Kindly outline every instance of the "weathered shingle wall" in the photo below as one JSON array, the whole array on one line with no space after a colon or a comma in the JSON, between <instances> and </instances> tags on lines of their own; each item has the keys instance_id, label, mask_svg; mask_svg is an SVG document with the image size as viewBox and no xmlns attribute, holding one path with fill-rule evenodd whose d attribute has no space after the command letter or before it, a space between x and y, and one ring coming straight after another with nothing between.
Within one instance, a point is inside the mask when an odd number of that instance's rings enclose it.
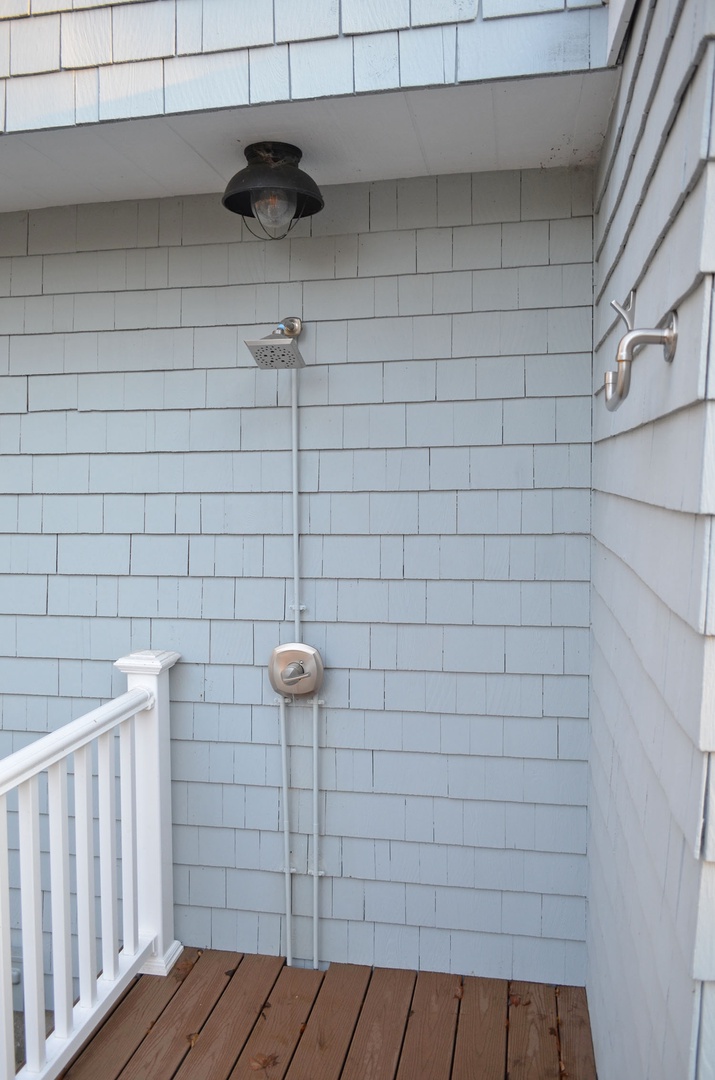
<instances>
[{"instance_id":1,"label":"weathered shingle wall","mask_svg":"<svg viewBox=\"0 0 715 1080\"><path fill-rule=\"evenodd\" d=\"M676 9L643 3L637 13L599 178L596 248L595 388L615 365L616 346L625 329L608 305L636 288L635 326L657 326L672 307L679 310L679 341L673 365L665 364L660 346L643 348L633 364L630 396L615 414L607 413L601 394L594 403L592 742L590 818L589 997L600 1074L654 1079L696 1076L697 1034L703 984L715 976L707 947L712 916L699 896L713 869L701 856L706 776L713 743L712 711L708 708L713 650L712 593L712 518L715 502L707 428L712 418L712 345L709 336L715 258L706 208L712 201L711 99L713 82L712 5L694 0Z\"/></svg>"},{"instance_id":2,"label":"weathered shingle wall","mask_svg":"<svg viewBox=\"0 0 715 1080\"><path fill-rule=\"evenodd\" d=\"M592 252L591 175L583 172L539 171L384 182L327 190L325 211L281 243L252 241L213 196L7 214L1 232L0 362L3 370L0 633L5 750L123 689L110 661L134 648L176 648L184 659L172 672L177 935L187 943L276 952L284 946L278 713L264 669L273 646L292 637L289 375L255 369L243 341L266 332L284 315L303 315L300 423L305 639L320 649L327 665L321 735L323 866L321 957L572 982L585 978ZM296 955L309 956L310 721L304 707L289 715L295 830Z\"/></svg>"},{"instance_id":3,"label":"weathered shingle wall","mask_svg":"<svg viewBox=\"0 0 715 1080\"><path fill-rule=\"evenodd\" d=\"M288 0L140 0L121 3L51 0L5 0L0 11L0 131L19 131L145 116L410 87L583 70L605 66L607 12L601 0L485 0L481 14L476 0L399 0L376 3L360 0L311 0L307 5Z\"/></svg>"}]
</instances>

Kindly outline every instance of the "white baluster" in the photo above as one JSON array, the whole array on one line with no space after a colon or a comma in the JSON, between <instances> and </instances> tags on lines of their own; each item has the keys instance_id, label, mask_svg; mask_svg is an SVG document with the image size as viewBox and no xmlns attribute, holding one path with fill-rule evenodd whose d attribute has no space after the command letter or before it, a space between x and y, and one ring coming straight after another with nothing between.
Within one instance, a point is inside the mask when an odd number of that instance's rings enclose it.
<instances>
[{"instance_id":1,"label":"white baluster","mask_svg":"<svg viewBox=\"0 0 715 1080\"><path fill-rule=\"evenodd\" d=\"M80 996L80 1004L88 1009L95 1004L97 991L96 937L92 788L91 746L83 746L74 753L75 773L75 816L78 940Z\"/></svg>"},{"instance_id":2,"label":"white baluster","mask_svg":"<svg viewBox=\"0 0 715 1080\"><path fill-rule=\"evenodd\" d=\"M100 871L100 895L102 950L102 978L114 982L118 970L117 891L116 836L115 761L114 730L100 736L98 740L99 843Z\"/></svg>"},{"instance_id":3,"label":"white baluster","mask_svg":"<svg viewBox=\"0 0 715 1080\"><path fill-rule=\"evenodd\" d=\"M45 1063L45 1006L42 937L42 895L40 861L39 809L39 783L36 775L21 784L18 790L22 938L25 1018L25 1051L28 1071L38 1072Z\"/></svg>"},{"instance_id":4,"label":"white baluster","mask_svg":"<svg viewBox=\"0 0 715 1080\"><path fill-rule=\"evenodd\" d=\"M132 955L138 950L138 925L136 884L137 866L135 763L134 717L120 726L120 798L121 834L122 911L123 915L123 947L125 952Z\"/></svg>"},{"instance_id":5,"label":"white baluster","mask_svg":"<svg viewBox=\"0 0 715 1080\"><path fill-rule=\"evenodd\" d=\"M50 842L51 900L54 1013L55 1033L62 1038L66 1038L72 1030L72 953L71 930L67 769L67 760L63 758L48 769L49 832Z\"/></svg>"}]
</instances>

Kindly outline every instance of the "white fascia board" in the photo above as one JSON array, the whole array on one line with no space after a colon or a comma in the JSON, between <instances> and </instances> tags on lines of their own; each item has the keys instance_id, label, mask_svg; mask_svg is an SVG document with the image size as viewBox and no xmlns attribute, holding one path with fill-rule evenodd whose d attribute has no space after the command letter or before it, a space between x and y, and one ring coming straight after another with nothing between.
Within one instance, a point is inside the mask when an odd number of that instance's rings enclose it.
<instances>
[{"instance_id":1,"label":"white fascia board","mask_svg":"<svg viewBox=\"0 0 715 1080\"><path fill-rule=\"evenodd\" d=\"M636 0L609 0L608 34L607 43L607 64L611 66L616 64L629 25L634 12Z\"/></svg>"}]
</instances>

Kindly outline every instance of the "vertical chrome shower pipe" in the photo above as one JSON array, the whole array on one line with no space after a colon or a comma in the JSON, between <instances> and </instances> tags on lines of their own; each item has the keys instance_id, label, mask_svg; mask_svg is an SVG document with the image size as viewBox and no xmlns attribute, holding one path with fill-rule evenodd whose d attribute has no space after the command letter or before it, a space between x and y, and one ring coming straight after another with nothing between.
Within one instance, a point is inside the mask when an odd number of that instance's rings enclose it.
<instances>
[{"instance_id":1,"label":"vertical chrome shower pipe","mask_svg":"<svg viewBox=\"0 0 715 1080\"><path fill-rule=\"evenodd\" d=\"M288 771L286 721L286 705L285 698L281 695L279 699L280 739L281 743L283 822L284 844L284 875L286 919L286 962L288 966L292 966L292 899L290 845L290 828L288 794Z\"/></svg>"},{"instance_id":2,"label":"vertical chrome shower pipe","mask_svg":"<svg viewBox=\"0 0 715 1080\"><path fill-rule=\"evenodd\" d=\"M319 889L318 890L320 873L319 868L319 777L318 773L319 763L318 747L319 735L319 700L317 694L313 699L313 860L313 969L318 969Z\"/></svg>"},{"instance_id":3,"label":"vertical chrome shower pipe","mask_svg":"<svg viewBox=\"0 0 715 1080\"><path fill-rule=\"evenodd\" d=\"M294 640L299 643L301 639L299 563L299 478L298 455L298 390L297 369L291 368L291 447L292 497L293 597L294 619ZM284 852L285 907L286 927L286 964L292 966L292 897L290 836L288 754L286 712L286 698L281 694L279 700L282 785Z\"/></svg>"},{"instance_id":4,"label":"vertical chrome shower pipe","mask_svg":"<svg viewBox=\"0 0 715 1080\"><path fill-rule=\"evenodd\" d=\"M300 643L301 635L300 571L299 560L299 475L298 416L298 372L294 367L291 371L292 477L293 557L294 585L294 619L295 641ZM319 922L319 851L320 847L319 830L319 701L317 695L313 698L312 733L312 773L313 785L312 798L313 822L313 968L317 970L319 965L318 952Z\"/></svg>"},{"instance_id":5,"label":"vertical chrome shower pipe","mask_svg":"<svg viewBox=\"0 0 715 1080\"><path fill-rule=\"evenodd\" d=\"M293 590L294 618L294 641L301 642L301 619L299 557L299 474L298 445L298 373L296 368L291 368L291 436L292 478L292 517L293 539Z\"/></svg>"},{"instance_id":6,"label":"vertical chrome shower pipe","mask_svg":"<svg viewBox=\"0 0 715 1080\"><path fill-rule=\"evenodd\" d=\"M298 382L297 371L294 367L291 371L291 439L293 580L294 642L301 642L301 612L299 546L299 451L298 428ZM284 845L284 865L286 924L286 962L288 966L292 965L292 900L290 834L290 822L288 804L289 790L286 698L281 694L279 698ZM313 877L313 969L319 969L319 865L320 847L319 824L319 711L320 701L317 695L312 700L312 759L313 785L312 798L313 820L313 864L311 873Z\"/></svg>"}]
</instances>

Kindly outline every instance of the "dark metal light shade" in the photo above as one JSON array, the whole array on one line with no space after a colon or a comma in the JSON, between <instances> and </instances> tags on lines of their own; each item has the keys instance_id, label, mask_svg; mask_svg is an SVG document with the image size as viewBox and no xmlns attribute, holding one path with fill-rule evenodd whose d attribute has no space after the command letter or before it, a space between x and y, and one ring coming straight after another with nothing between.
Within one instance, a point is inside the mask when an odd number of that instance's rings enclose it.
<instances>
[{"instance_id":1,"label":"dark metal light shade","mask_svg":"<svg viewBox=\"0 0 715 1080\"><path fill-rule=\"evenodd\" d=\"M244 150L248 165L230 179L222 198L223 205L230 211L246 217L255 217L251 197L259 192L269 190L280 191L297 196L293 220L315 214L323 208L324 201L317 185L312 178L298 167L302 154L301 150L293 145L279 142L260 142L249 146Z\"/></svg>"}]
</instances>

